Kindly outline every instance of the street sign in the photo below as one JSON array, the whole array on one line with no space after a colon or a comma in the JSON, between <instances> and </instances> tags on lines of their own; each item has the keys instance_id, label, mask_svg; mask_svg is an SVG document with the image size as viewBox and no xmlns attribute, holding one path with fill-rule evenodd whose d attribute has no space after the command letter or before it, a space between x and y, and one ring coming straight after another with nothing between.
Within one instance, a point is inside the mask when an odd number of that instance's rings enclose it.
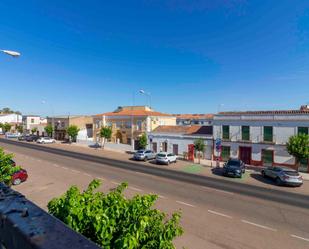
<instances>
[{"instance_id":1,"label":"street sign","mask_svg":"<svg viewBox=\"0 0 309 249\"><path fill-rule=\"evenodd\" d=\"M215 143L216 151L219 152L221 151L221 147L222 141L220 138L217 138L215 141Z\"/></svg>"}]
</instances>

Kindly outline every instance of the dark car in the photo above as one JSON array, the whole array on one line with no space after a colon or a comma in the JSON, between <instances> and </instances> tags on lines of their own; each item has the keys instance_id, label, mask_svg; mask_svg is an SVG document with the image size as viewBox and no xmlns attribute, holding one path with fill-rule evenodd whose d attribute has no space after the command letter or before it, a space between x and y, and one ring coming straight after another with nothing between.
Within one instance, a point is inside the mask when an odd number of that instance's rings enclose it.
<instances>
[{"instance_id":1,"label":"dark car","mask_svg":"<svg viewBox=\"0 0 309 249\"><path fill-rule=\"evenodd\" d=\"M36 135L29 135L31 136L27 136L26 139L27 142L32 142L37 141L40 137Z\"/></svg>"},{"instance_id":2,"label":"dark car","mask_svg":"<svg viewBox=\"0 0 309 249\"><path fill-rule=\"evenodd\" d=\"M22 135L18 137L18 140L21 141L26 141L29 136L30 135Z\"/></svg>"},{"instance_id":3,"label":"dark car","mask_svg":"<svg viewBox=\"0 0 309 249\"><path fill-rule=\"evenodd\" d=\"M237 159L230 159L224 164L223 169L223 175L226 176L230 176L237 177L241 178L243 176L241 175L245 173L245 165L241 160Z\"/></svg>"},{"instance_id":4,"label":"dark car","mask_svg":"<svg viewBox=\"0 0 309 249\"><path fill-rule=\"evenodd\" d=\"M281 185L296 186L294 187L300 186L303 184L303 180L301 175L295 170L287 167L281 166L271 166L262 170L261 173L263 177L267 177L271 178L275 181L277 185Z\"/></svg>"}]
</instances>

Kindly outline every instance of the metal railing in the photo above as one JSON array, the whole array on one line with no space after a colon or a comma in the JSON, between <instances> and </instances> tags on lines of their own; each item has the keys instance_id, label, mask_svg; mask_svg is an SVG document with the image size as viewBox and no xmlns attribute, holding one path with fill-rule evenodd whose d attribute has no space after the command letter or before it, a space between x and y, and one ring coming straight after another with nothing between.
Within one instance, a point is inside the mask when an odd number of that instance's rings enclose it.
<instances>
[{"instance_id":1,"label":"metal railing","mask_svg":"<svg viewBox=\"0 0 309 249\"><path fill-rule=\"evenodd\" d=\"M61 249L77 249L81 248L94 249L100 249L97 245L71 229L59 220L49 214L25 198L23 195L0 182L0 249L50 249L54 248Z\"/></svg>"}]
</instances>

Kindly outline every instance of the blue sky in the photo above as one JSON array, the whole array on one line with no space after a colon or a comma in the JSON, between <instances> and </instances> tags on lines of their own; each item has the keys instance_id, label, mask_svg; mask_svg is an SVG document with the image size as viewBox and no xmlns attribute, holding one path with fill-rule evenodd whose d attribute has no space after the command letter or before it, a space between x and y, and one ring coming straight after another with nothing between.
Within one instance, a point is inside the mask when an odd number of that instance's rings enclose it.
<instances>
[{"instance_id":1,"label":"blue sky","mask_svg":"<svg viewBox=\"0 0 309 249\"><path fill-rule=\"evenodd\" d=\"M8 106L21 111L26 114L51 114L53 108L56 114L94 114L112 110L121 105L132 105L134 92L136 104L142 105L147 103L147 98L137 93L140 88L152 93L152 106L161 112L180 113L210 113L228 110L289 109L298 107L309 102L309 2L295 0L283 1L205 0L196 1L192 0L104 1L83 0L68 1L58 0L48 1L30 0L26 1L2 0L0 4L0 49L8 49L20 51L23 55L17 59L0 54L0 107Z\"/></svg>"}]
</instances>

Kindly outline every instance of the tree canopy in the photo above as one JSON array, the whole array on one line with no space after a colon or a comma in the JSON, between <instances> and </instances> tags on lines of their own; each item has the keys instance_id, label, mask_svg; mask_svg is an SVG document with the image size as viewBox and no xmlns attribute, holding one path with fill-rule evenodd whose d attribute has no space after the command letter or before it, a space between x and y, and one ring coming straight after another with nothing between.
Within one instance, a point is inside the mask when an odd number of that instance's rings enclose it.
<instances>
[{"instance_id":1,"label":"tree canopy","mask_svg":"<svg viewBox=\"0 0 309 249\"><path fill-rule=\"evenodd\" d=\"M289 153L290 154L296 158L296 159L298 163L301 159L305 159L309 158L309 135L302 133L294 136L292 136L290 137L286 145L287 149L287 150Z\"/></svg>"},{"instance_id":2,"label":"tree canopy","mask_svg":"<svg viewBox=\"0 0 309 249\"><path fill-rule=\"evenodd\" d=\"M12 167L12 162L13 154L6 154L3 149L3 148L0 147L0 182L3 182L8 185L11 185L12 181L12 175L19 170L20 170L20 167L14 166L16 167Z\"/></svg>"},{"instance_id":3,"label":"tree canopy","mask_svg":"<svg viewBox=\"0 0 309 249\"><path fill-rule=\"evenodd\" d=\"M124 196L123 191L127 188L127 184L123 183L116 188L107 193L96 191L100 184L100 180L93 180L85 191L81 192L76 186L72 186L65 194L58 198L52 199L48 204L48 211L76 231L82 234L102 247L109 249L115 248L134 249L142 248L155 249L171 249L176 247L173 244L173 239L181 235L184 232L179 223L181 215L177 212L172 214L170 218L164 213L153 207L158 196L150 194L141 196L137 195L130 199Z\"/></svg>"},{"instance_id":4,"label":"tree canopy","mask_svg":"<svg viewBox=\"0 0 309 249\"><path fill-rule=\"evenodd\" d=\"M70 125L66 130L70 138L70 140L72 139L73 141L77 141L76 140L78 133L80 130L76 125Z\"/></svg>"},{"instance_id":5,"label":"tree canopy","mask_svg":"<svg viewBox=\"0 0 309 249\"><path fill-rule=\"evenodd\" d=\"M48 124L44 129L45 131L48 135L49 136L51 137L53 132L53 128L51 124Z\"/></svg>"},{"instance_id":6,"label":"tree canopy","mask_svg":"<svg viewBox=\"0 0 309 249\"><path fill-rule=\"evenodd\" d=\"M145 149L148 143L147 142L147 136L144 132L141 137L140 137L138 141L139 145L139 146L141 149Z\"/></svg>"}]
</instances>

